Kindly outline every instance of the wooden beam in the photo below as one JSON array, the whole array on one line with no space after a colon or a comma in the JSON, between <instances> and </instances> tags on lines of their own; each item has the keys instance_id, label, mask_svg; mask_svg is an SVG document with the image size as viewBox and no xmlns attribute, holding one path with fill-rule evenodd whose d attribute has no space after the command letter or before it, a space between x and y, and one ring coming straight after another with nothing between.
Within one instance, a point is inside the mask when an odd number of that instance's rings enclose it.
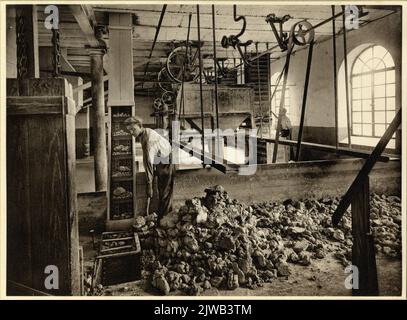
<instances>
[{"instance_id":1,"label":"wooden beam","mask_svg":"<svg viewBox=\"0 0 407 320\"><path fill-rule=\"evenodd\" d=\"M90 81L88 82L87 82L77 87L73 88L73 91L74 93L81 90L85 90L91 87L92 86L92 82ZM107 75L103 76L103 82L108 81L109 77L110 76Z\"/></svg>"},{"instance_id":2,"label":"wooden beam","mask_svg":"<svg viewBox=\"0 0 407 320\"><path fill-rule=\"evenodd\" d=\"M325 152L336 153L342 155L346 155L354 157L363 158L368 158L370 155L370 153L366 151L350 149L348 148L343 148L339 147L337 150L335 146L319 144L307 142L302 142L301 145L303 147ZM297 141L291 140L287 140L279 140L279 144L284 145L293 146L297 146ZM387 162L391 159L387 156L382 156L382 155L377 160L383 162ZM275 143L275 139L271 138L262 138L264 140L271 143Z\"/></svg>"},{"instance_id":3,"label":"wooden beam","mask_svg":"<svg viewBox=\"0 0 407 320\"><path fill-rule=\"evenodd\" d=\"M389 126L371 154L355 179L351 185L346 193L341 200L336 210L332 216L332 222L334 226L337 226L342 217L351 203L352 199L359 189L362 183L363 183L382 153L393 135L397 129L401 124L401 109L399 109L395 117Z\"/></svg>"},{"instance_id":4,"label":"wooden beam","mask_svg":"<svg viewBox=\"0 0 407 320\"><path fill-rule=\"evenodd\" d=\"M72 13L80 27L85 36L89 46L94 47L99 47L100 44L95 35L94 28L96 24L96 20L94 18L93 11L89 5L69 5Z\"/></svg>"},{"instance_id":5,"label":"wooden beam","mask_svg":"<svg viewBox=\"0 0 407 320\"><path fill-rule=\"evenodd\" d=\"M373 237L370 231L370 197L369 178L367 175L364 180L357 189L352 200L352 234L353 238L352 255L352 265L358 267L358 288L353 288L351 293L355 296L377 296L379 293L374 243Z\"/></svg>"}]
</instances>

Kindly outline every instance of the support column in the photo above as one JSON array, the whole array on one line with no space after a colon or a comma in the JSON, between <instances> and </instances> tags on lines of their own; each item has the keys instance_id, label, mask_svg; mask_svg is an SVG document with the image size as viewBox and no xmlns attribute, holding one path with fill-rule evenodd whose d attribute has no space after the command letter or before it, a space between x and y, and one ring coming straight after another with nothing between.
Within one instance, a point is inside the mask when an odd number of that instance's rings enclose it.
<instances>
[{"instance_id":1,"label":"support column","mask_svg":"<svg viewBox=\"0 0 407 320\"><path fill-rule=\"evenodd\" d=\"M351 293L355 296L374 296L379 295L377 272L375 255L374 240L370 230L370 205L369 201L370 197L369 177L367 176L353 197L351 206L352 214L352 233L353 237L352 258L352 264L358 268L358 288L354 288Z\"/></svg>"},{"instance_id":2,"label":"support column","mask_svg":"<svg viewBox=\"0 0 407 320\"><path fill-rule=\"evenodd\" d=\"M104 87L103 74L103 56L105 52L105 49L99 48L93 48L89 50L91 62L92 99L93 132L94 150L95 178L95 191L107 191L107 159L106 138L105 115Z\"/></svg>"},{"instance_id":3,"label":"support column","mask_svg":"<svg viewBox=\"0 0 407 320\"><path fill-rule=\"evenodd\" d=\"M35 5L18 5L16 9L17 53L17 74L18 78L39 78L39 66L38 43L37 8Z\"/></svg>"}]
</instances>

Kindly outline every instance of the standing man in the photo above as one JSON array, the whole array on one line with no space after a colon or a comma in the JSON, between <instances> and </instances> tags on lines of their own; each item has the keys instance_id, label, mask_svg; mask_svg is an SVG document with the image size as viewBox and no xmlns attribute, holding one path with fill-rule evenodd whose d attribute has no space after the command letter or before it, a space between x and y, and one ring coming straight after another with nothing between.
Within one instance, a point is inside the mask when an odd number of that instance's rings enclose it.
<instances>
[{"instance_id":1,"label":"standing man","mask_svg":"<svg viewBox=\"0 0 407 320\"><path fill-rule=\"evenodd\" d=\"M290 120L287 115L287 111L286 108L282 107L280 115L281 115L281 125L280 136L285 139L291 139L292 137L292 125ZM293 152L293 148L291 146L287 146L286 149L288 151L286 155L287 159L287 161L289 161L294 158Z\"/></svg>"},{"instance_id":2,"label":"standing man","mask_svg":"<svg viewBox=\"0 0 407 320\"><path fill-rule=\"evenodd\" d=\"M147 215L149 212L149 208L152 196L153 196L153 182L154 176L157 176L158 184L158 218L159 220L168 213L172 211L173 192L175 168L171 160L171 146L168 140L154 130L149 128L143 128L142 119L137 117L131 117L125 120L125 124L127 129L141 144L143 152L143 161L147 183L146 189L147 197Z\"/></svg>"}]
</instances>

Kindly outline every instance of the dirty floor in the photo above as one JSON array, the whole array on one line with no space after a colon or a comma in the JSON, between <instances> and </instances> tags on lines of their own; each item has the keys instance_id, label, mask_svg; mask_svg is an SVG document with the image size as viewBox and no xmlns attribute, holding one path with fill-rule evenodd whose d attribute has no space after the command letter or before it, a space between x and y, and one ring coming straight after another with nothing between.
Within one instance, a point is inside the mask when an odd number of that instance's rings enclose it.
<instances>
[{"instance_id":1,"label":"dirty floor","mask_svg":"<svg viewBox=\"0 0 407 320\"><path fill-rule=\"evenodd\" d=\"M344 282L348 274L345 274L343 265L330 255L321 260L313 260L312 264L306 267L298 265L290 264L291 275L287 279L281 278L277 278L271 283L267 283L256 289L239 288L235 290L220 290L213 288L204 292L203 296L223 296L227 297L240 296L350 296L352 291L345 288ZM377 263L379 286L379 291L381 296L400 296L401 292L402 272L401 261L379 255L376 257ZM147 287L144 280L105 287L106 295L119 296L159 296L160 294L151 287ZM93 265L93 260L96 253L92 245L92 238L87 237L81 237L81 244L84 249L84 263L85 269L91 269ZM182 292L171 292L169 296L179 296L184 295Z\"/></svg>"}]
</instances>

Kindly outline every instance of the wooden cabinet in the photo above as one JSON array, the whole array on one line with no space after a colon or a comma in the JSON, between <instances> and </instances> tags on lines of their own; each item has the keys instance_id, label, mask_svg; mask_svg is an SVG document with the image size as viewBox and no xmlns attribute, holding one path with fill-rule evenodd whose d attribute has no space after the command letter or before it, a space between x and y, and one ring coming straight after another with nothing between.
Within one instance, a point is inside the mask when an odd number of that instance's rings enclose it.
<instances>
[{"instance_id":1,"label":"wooden cabinet","mask_svg":"<svg viewBox=\"0 0 407 320\"><path fill-rule=\"evenodd\" d=\"M70 95L70 89L65 79L30 79L21 81L9 79L7 83L7 275L8 284L7 289L9 295L28 295L44 293L55 295L80 295L80 281L78 223L76 204L75 173L75 104ZM48 275L44 271L48 265L56 266L58 270L58 289L46 290L45 280Z\"/></svg>"}]
</instances>

